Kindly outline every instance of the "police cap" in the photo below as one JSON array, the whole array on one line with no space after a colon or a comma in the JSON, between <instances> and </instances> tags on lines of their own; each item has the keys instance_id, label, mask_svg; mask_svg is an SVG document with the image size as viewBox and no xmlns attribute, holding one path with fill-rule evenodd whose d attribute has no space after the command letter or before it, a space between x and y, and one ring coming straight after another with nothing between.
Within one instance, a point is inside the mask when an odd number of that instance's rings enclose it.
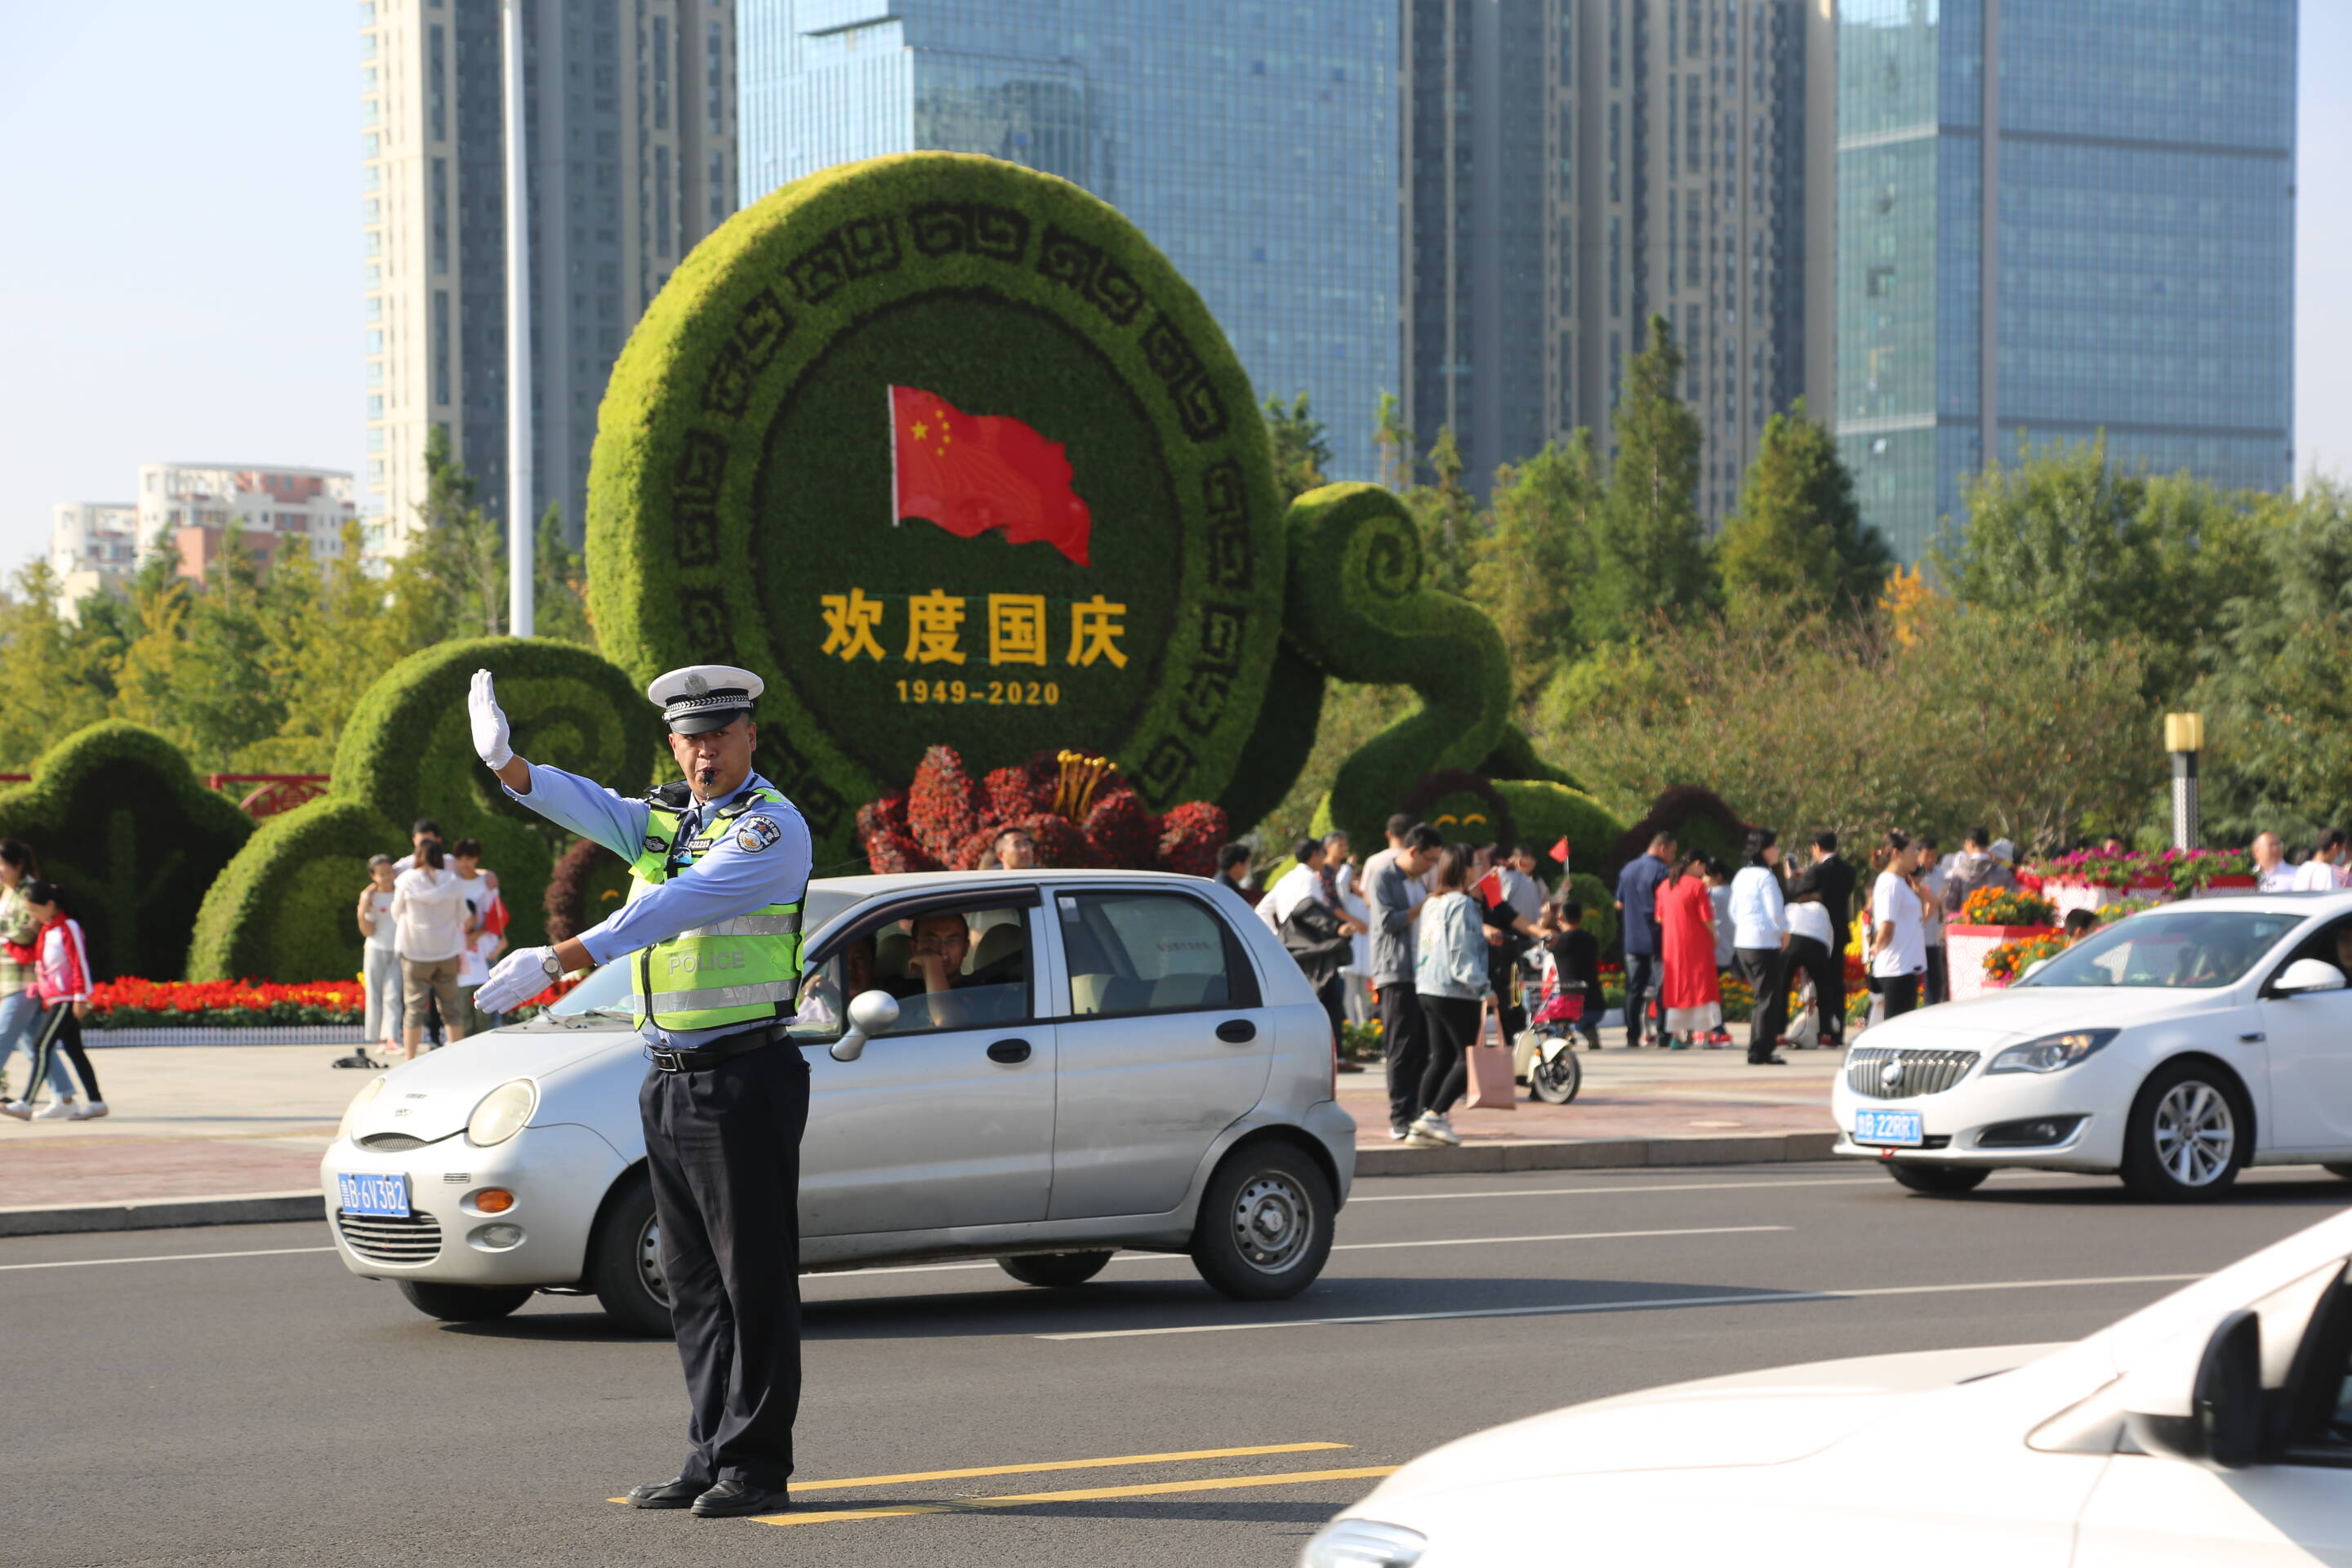
<instances>
[{"instance_id":1,"label":"police cap","mask_svg":"<svg viewBox=\"0 0 2352 1568\"><path fill-rule=\"evenodd\" d=\"M750 717L752 703L764 689L761 679L747 669L721 665L697 665L672 670L656 679L647 688L648 699L662 709L662 716L672 732L690 735L722 728L739 717Z\"/></svg>"}]
</instances>

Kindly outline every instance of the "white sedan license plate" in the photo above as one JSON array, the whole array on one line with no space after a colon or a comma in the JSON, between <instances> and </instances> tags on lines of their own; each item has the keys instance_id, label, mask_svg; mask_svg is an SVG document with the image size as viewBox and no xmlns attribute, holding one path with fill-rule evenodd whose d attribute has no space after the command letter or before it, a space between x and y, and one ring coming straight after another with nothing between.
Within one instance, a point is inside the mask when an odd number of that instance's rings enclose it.
<instances>
[{"instance_id":1,"label":"white sedan license plate","mask_svg":"<svg viewBox=\"0 0 2352 1568\"><path fill-rule=\"evenodd\" d=\"M1853 1141L1858 1143L1913 1147L1923 1146L1925 1140L1921 1112L1909 1110L1862 1110L1855 1113Z\"/></svg>"},{"instance_id":2,"label":"white sedan license plate","mask_svg":"<svg viewBox=\"0 0 2352 1568\"><path fill-rule=\"evenodd\" d=\"M341 1211L349 1215L384 1217L410 1217L412 1211L409 1197L408 1177L405 1173L383 1174L338 1173Z\"/></svg>"}]
</instances>

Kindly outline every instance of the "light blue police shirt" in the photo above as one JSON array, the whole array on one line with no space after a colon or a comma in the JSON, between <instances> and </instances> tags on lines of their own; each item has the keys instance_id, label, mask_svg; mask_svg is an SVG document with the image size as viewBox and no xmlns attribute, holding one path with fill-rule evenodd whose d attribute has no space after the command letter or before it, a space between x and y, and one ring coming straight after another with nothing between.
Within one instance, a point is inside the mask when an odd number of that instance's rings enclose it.
<instances>
[{"instance_id":1,"label":"light blue police shirt","mask_svg":"<svg viewBox=\"0 0 2352 1568\"><path fill-rule=\"evenodd\" d=\"M813 849L804 819L788 801L782 805L755 806L737 822L763 816L777 830L776 836L729 834L667 880L649 889L577 939L598 965L675 937L685 931L744 915L769 904L802 901L813 869ZM629 799L586 779L550 766L530 763L529 795L505 788L509 798L632 862L639 858L650 821L650 808L643 799ZM649 1043L686 1050L743 1029L740 1025L697 1030L664 1031L648 1023L639 1031ZM680 815L680 843L693 837L709 812L718 811L751 790L774 787L755 772L735 795L717 803L692 801Z\"/></svg>"}]
</instances>

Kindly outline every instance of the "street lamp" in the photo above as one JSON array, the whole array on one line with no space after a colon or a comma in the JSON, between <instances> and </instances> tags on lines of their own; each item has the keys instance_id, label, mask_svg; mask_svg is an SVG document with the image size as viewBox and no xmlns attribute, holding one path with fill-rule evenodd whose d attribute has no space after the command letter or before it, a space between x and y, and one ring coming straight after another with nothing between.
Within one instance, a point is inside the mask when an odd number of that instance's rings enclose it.
<instances>
[{"instance_id":1,"label":"street lamp","mask_svg":"<svg viewBox=\"0 0 2352 1568\"><path fill-rule=\"evenodd\" d=\"M2173 846L2176 849L2189 850L2200 846L2198 757L2203 743L2202 717L2196 713L2177 713L2165 716L2165 743L2172 763Z\"/></svg>"},{"instance_id":2,"label":"street lamp","mask_svg":"<svg viewBox=\"0 0 2352 1568\"><path fill-rule=\"evenodd\" d=\"M534 636L531 402L525 66L522 0L502 0L504 166L505 170L506 294L509 491L507 508L509 632L520 638Z\"/></svg>"}]
</instances>

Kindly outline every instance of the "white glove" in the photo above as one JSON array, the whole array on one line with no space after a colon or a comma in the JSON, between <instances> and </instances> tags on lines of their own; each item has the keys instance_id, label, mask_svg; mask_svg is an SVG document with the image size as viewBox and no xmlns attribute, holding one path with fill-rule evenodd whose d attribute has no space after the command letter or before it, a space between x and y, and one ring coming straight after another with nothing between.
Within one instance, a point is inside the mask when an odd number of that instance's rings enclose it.
<instances>
[{"instance_id":1,"label":"white glove","mask_svg":"<svg viewBox=\"0 0 2352 1568\"><path fill-rule=\"evenodd\" d=\"M499 962L476 993L475 1005L485 1014L499 1014L511 1010L541 994L554 983L546 968L554 952L552 947L541 946L516 950Z\"/></svg>"},{"instance_id":2,"label":"white glove","mask_svg":"<svg viewBox=\"0 0 2352 1568\"><path fill-rule=\"evenodd\" d=\"M483 763L494 771L503 767L514 757L509 743L510 731L509 722L496 700L491 672L486 669L476 670L467 700L474 744Z\"/></svg>"}]
</instances>

